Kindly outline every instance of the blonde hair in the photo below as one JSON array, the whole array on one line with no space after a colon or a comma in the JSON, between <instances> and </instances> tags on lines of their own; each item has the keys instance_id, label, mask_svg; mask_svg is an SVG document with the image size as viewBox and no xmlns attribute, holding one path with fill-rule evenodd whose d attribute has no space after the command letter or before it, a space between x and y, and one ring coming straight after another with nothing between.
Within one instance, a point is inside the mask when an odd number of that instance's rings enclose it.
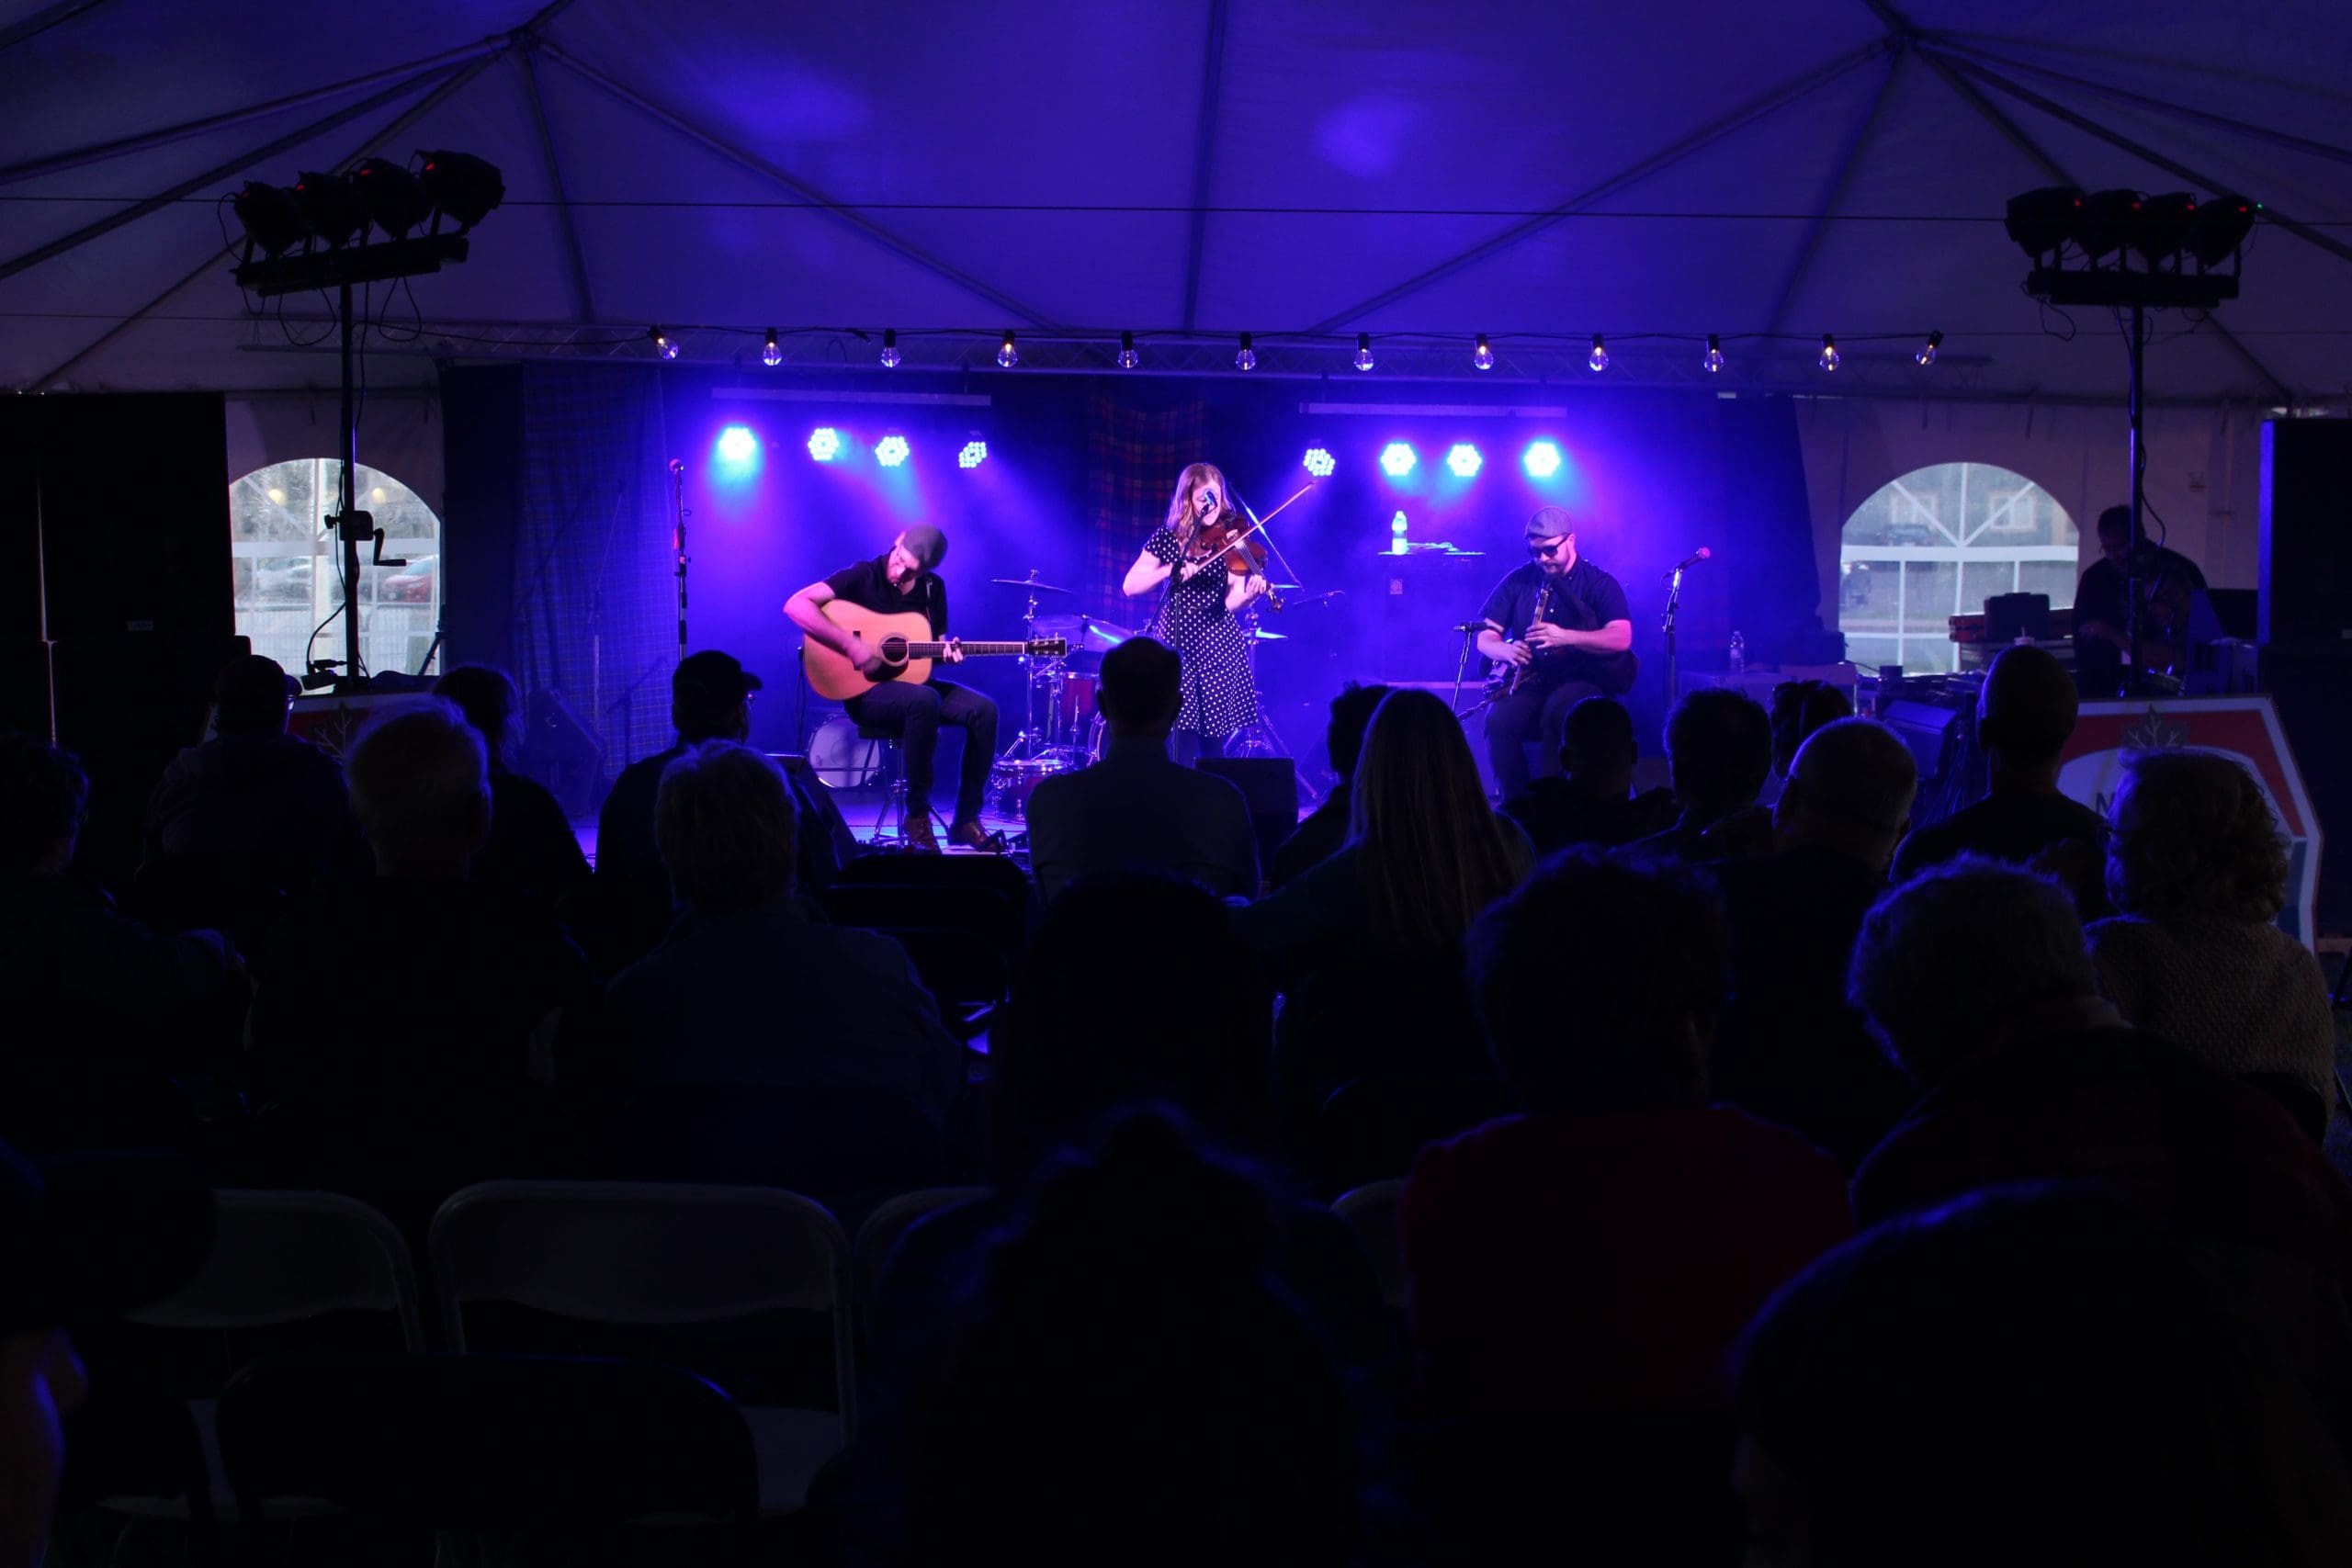
<instances>
[{"instance_id":1,"label":"blonde hair","mask_svg":"<svg viewBox=\"0 0 2352 1568\"><path fill-rule=\"evenodd\" d=\"M1391 692L1380 704L1368 728L1351 786L1350 842L1358 848L1360 886L1376 943L1391 949L1456 947L1480 912L1526 878L1530 868L1525 850L1505 832L1487 799L1463 728L1445 703L1429 693L1408 688Z\"/></svg>"},{"instance_id":2,"label":"blonde hair","mask_svg":"<svg viewBox=\"0 0 2352 1568\"><path fill-rule=\"evenodd\" d=\"M1210 483L1229 511L1230 502L1225 477L1216 466L1204 462L1195 462L1182 469L1166 514L1165 526L1181 536L1190 512L1188 503L1195 488L1204 480Z\"/></svg>"}]
</instances>

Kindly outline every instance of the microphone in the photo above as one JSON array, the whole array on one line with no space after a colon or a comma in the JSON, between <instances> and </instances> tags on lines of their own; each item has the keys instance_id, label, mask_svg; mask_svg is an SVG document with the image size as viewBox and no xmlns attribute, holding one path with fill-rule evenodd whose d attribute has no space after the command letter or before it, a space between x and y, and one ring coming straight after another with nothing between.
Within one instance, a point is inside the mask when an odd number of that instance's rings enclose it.
<instances>
[{"instance_id":1,"label":"microphone","mask_svg":"<svg viewBox=\"0 0 2352 1568\"><path fill-rule=\"evenodd\" d=\"M1207 490L1200 492L1196 500L1196 516L1203 515L1217 507L1219 499L1214 490Z\"/></svg>"},{"instance_id":2,"label":"microphone","mask_svg":"<svg viewBox=\"0 0 2352 1568\"><path fill-rule=\"evenodd\" d=\"M683 472L684 465L681 459L672 458L667 466L673 473Z\"/></svg>"},{"instance_id":3,"label":"microphone","mask_svg":"<svg viewBox=\"0 0 2352 1568\"><path fill-rule=\"evenodd\" d=\"M1489 629L1484 621L1477 623L1467 623L1456 625L1448 628L1452 634L1465 634L1480 632Z\"/></svg>"},{"instance_id":4,"label":"microphone","mask_svg":"<svg viewBox=\"0 0 2352 1568\"><path fill-rule=\"evenodd\" d=\"M1671 576L1684 571L1698 563L1712 558L1712 548L1703 547L1676 565L1667 575Z\"/></svg>"}]
</instances>

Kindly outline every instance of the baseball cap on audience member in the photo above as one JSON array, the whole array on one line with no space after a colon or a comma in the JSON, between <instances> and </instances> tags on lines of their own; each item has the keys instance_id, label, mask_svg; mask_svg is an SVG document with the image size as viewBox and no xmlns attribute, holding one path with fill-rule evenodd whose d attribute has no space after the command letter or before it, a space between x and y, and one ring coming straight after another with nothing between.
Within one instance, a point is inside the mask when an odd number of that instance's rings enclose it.
<instances>
[{"instance_id":1,"label":"baseball cap on audience member","mask_svg":"<svg viewBox=\"0 0 2352 1568\"><path fill-rule=\"evenodd\" d=\"M0 1335L41 1331L130 1311L164 1299L193 1277L211 1249L214 1215L212 1195L191 1162L173 1155L152 1152L61 1156L37 1166L6 1144L0 1144Z\"/></svg>"},{"instance_id":2,"label":"baseball cap on audience member","mask_svg":"<svg viewBox=\"0 0 2352 1568\"><path fill-rule=\"evenodd\" d=\"M749 693L763 689L760 677L744 670L735 658L719 650L705 650L690 655L680 662L673 678L673 696L695 701L699 705L727 707L741 703Z\"/></svg>"}]
</instances>

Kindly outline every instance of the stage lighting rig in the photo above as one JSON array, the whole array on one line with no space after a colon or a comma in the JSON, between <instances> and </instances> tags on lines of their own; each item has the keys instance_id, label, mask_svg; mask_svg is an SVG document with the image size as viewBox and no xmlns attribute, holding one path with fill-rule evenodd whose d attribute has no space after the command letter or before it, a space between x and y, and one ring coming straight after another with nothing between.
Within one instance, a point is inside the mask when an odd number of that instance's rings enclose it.
<instances>
[{"instance_id":1,"label":"stage lighting rig","mask_svg":"<svg viewBox=\"0 0 2352 1568\"><path fill-rule=\"evenodd\" d=\"M423 185L439 213L457 223L456 234L463 235L503 203L505 189L500 171L482 158L460 152L421 150Z\"/></svg>"},{"instance_id":2,"label":"stage lighting rig","mask_svg":"<svg viewBox=\"0 0 2352 1568\"><path fill-rule=\"evenodd\" d=\"M249 181L232 199L232 208L248 238L248 260L255 248L266 257L276 258L310 237L300 202L288 188Z\"/></svg>"},{"instance_id":3,"label":"stage lighting rig","mask_svg":"<svg viewBox=\"0 0 2352 1568\"><path fill-rule=\"evenodd\" d=\"M308 171L299 176L292 191L311 234L322 245L332 250L345 244L366 229L367 211L348 175Z\"/></svg>"},{"instance_id":4,"label":"stage lighting rig","mask_svg":"<svg viewBox=\"0 0 2352 1568\"><path fill-rule=\"evenodd\" d=\"M2082 198L2072 238L2094 267L2104 256L2120 252L2138 226L2142 204L2138 193L2129 189L2114 189L2092 193Z\"/></svg>"},{"instance_id":5,"label":"stage lighting rig","mask_svg":"<svg viewBox=\"0 0 2352 1568\"><path fill-rule=\"evenodd\" d=\"M422 179L404 166L381 158L368 158L353 170L351 184L360 201L367 220L388 239L400 239L426 222L435 206Z\"/></svg>"},{"instance_id":6,"label":"stage lighting rig","mask_svg":"<svg viewBox=\"0 0 2352 1568\"><path fill-rule=\"evenodd\" d=\"M2075 187L2050 187L2021 194L2008 200L2005 226L2008 235L2039 265L2046 256L2052 266L2057 265L2063 247L2072 236L2083 201L2083 193Z\"/></svg>"},{"instance_id":7,"label":"stage lighting rig","mask_svg":"<svg viewBox=\"0 0 2352 1568\"><path fill-rule=\"evenodd\" d=\"M2145 197L2139 206L2138 220L2131 239L2131 247L2153 271L2171 262L2172 270L2178 271L2180 253L2191 230L2198 206L2194 197L2184 191Z\"/></svg>"},{"instance_id":8,"label":"stage lighting rig","mask_svg":"<svg viewBox=\"0 0 2352 1568\"><path fill-rule=\"evenodd\" d=\"M2239 296L2238 276L2211 270L2236 252L2252 224L2255 207L2243 197L2224 197L2201 204L2186 192L2147 197L2122 188L2086 194L2066 187L2024 192L2008 202L2007 231L2033 261L2024 291L2045 303L2064 307L2169 308L2207 310ZM2084 265L2066 265L2068 245L2079 253ZM2198 270L2187 270L2182 253L2197 257Z\"/></svg>"},{"instance_id":9,"label":"stage lighting rig","mask_svg":"<svg viewBox=\"0 0 2352 1568\"><path fill-rule=\"evenodd\" d=\"M2209 270L2235 256L2253 226L2258 205L2241 195L2218 195L2199 206L2186 241L2187 251L2196 258L2200 269Z\"/></svg>"}]
</instances>

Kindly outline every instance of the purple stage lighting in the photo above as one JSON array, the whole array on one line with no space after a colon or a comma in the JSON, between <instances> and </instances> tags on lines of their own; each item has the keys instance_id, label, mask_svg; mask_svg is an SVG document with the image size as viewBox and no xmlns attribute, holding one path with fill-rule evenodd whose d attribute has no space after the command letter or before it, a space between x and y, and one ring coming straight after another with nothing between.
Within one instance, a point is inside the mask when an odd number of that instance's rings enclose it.
<instances>
[{"instance_id":1,"label":"purple stage lighting","mask_svg":"<svg viewBox=\"0 0 2352 1568\"><path fill-rule=\"evenodd\" d=\"M748 426L729 425L722 431L714 446L717 455L724 464L739 468L751 464L759 457L760 445L753 432Z\"/></svg>"},{"instance_id":2,"label":"purple stage lighting","mask_svg":"<svg viewBox=\"0 0 2352 1568\"><path fill-rule=\"evenodd\" d=\"M967 442L958 453L958 467L966 470L976 468L985 462L989 455L988 444L983 440L976 438Z\"/></svg>"},{"instance_id":3,"label":"purple stage lighting","mask_svg":"<svg viewBox=\"0 0 2352 1568\"><path fill-rule=\"evenodd\" d=\"M894 468L902 465L910 456L910 448L903 435L893 434L885 436L875 446L874 456L882 467Z\"/></svg>"},{"instance_id":4,"label":"purple stage lighting","mask_svg":"<svg viewBox=\"0 0 2352 1568\"><path fill-rule=\"evenodd\" d=\"M1413 469L1417 462L1417 454L1411 446L1403 442L1393 442L1385 446L1379 458L1380 466L1393 479L1402 479Z\"/></svg>"},{"instance_id":5,"label":"purple stage lighting","mask_svg":"<svg viewBox=\"0 0 2352 1568\"><path fill-rule=\"evenodd\" d=\"M831 462L840 452L842 443L840 433L832 427L820 427L813 431L808 441L808 449L811 457L820 462Z\"/></svg>"},{"instance_id":6,"label":"purple stage lighting","mask_svg":"<svg viewBox=\"0 0 2352 1568\"><path fill-rule=\"evenodd\" d=\"M1317 446L1308 448L1304 457L1303 464L1311 476L1317 479L1329 477L1335 471L1336 462L1331 453L1326 448Z\"/></svg>"},{"instance_id":7,"label":"purple stage lighting","mask_svg":"<svg viewBox=\"0 0 2352 1568\"><path fill-rule=\"evenodd\" d=\"M1446 466L1456 478L1468 479L1475 477L1482 468L1482 457L1474 445L1463 443L1453 446L1447 455Z\"/></svg>"},{"instance_id":8,"label":"purple stage lighting","mask_svg":"<svg viewBox=\"0 0 2352 1568\"><path fill-rule=\"evenodd\" d=\"M1551 479L1561 467L1562 456L1557 446L1549 440L1538 440L1528 446L1522 456L1522 464L1527 473L1532 478L1540 479Z\"/></svg>"}]
</instances>

